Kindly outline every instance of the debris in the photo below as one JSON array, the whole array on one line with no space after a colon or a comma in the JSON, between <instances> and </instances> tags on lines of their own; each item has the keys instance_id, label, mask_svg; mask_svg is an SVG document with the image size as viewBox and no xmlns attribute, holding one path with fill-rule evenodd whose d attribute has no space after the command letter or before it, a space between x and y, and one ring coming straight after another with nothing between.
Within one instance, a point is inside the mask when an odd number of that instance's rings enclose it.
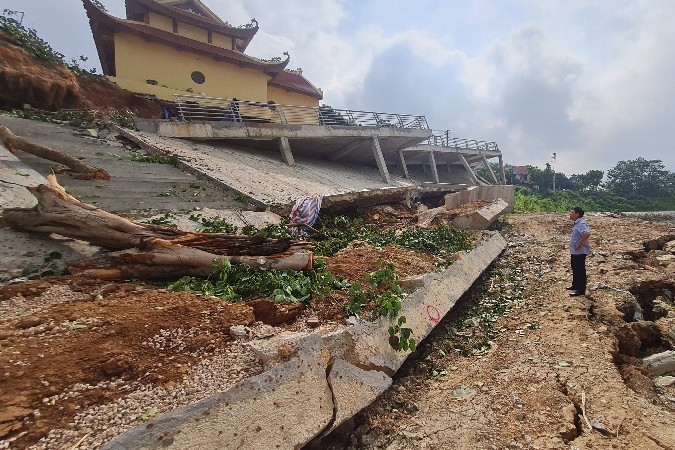
<instances>
[{"instance_id":1,"label":"debris","mask_svg":"<svg viewBox=\"0 0 675 450\"><path fill-rule=\"evenodd\" d=\"M315 328L319 326L320 324L318 317L310 317L306 320L306 324L312 328Z\"/></svg>"},{"instance_id":2,"label":"debris","mask_svg":"<svg viewBox=\"0 0 675 450\"><path fill-rule=\"evenodd\" d=\"M675 351L666 351L652 355L643 359L647 367L647 372L653 376L663 375L669 372L675 372Z\"/></svg>"},{"instance_id":3,"label":"debris","mask_svg":"<svg viewBox=\"0 0 675 450\"><path fill-rule=\"evenodd\" d=\"M655 386L661 388L669 386L675 383L675 377L673 376L659 376L655 378L654 382Z\"/></svg>"},{"instance_id":4,"label":"debris","mask_svg":"<svg viewBox=\"0 0 675 450\"><path fill-rule=\"evenodd\" d=\"M234 325L230 327L230 334L233 338L238 339L248 339L250 335L250 329L247 327L243 325Z\"/></svg>"}]
</instances>

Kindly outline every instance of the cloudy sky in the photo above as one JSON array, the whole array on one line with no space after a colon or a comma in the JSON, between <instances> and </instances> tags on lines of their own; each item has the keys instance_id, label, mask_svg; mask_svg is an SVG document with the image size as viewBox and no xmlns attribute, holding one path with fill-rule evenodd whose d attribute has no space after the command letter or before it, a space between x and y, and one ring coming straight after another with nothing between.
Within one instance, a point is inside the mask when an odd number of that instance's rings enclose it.
<instances>
[{"instance_id":1,"label":"cloudy sky","mask_svg":"<svg viewBox=\"0 0 675 450\"><path fill-rule=\"evenodd\" d=\"M461 137L498 142L507 163L543 166L557 153L556 169L569 175L593 169L608 170L619 161L638 158L661 159L670 171L675 168L675 0L464 0L440 1L360 0L202 0L218 15L236 26L256 17L261 27L246 53L267 59L290 51L290 68L301 67L308 78L325 92L324 102L338 108L424 114L433 129L450 129ZM24 11L23 24L34 29L68 59L84 55L90 58L83 66L100 68L85 12L79 0L1 0L2 9ZM124 18L124 0L102 0L110 14Z\"/></svg>"}]
</instances>

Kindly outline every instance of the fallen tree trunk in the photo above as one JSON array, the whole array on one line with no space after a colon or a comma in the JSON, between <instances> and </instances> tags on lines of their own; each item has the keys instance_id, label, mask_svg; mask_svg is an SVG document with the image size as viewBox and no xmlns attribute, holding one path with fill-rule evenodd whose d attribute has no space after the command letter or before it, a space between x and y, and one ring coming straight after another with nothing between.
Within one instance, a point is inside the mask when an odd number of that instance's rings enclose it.
<instances>
[{"instance_id":1,"label":"fallen tree trunk","mask_svg":"<svg viewBox=\"0 0 675 450\"><path fill-rule=\"evenodd\" d=\"M3 144L10 152L14 153L18 150L64 165L69 169L78 174L78 178L87 179L96 179L109 180L110 176L105 170L91 166L78 159L67 154L41 145L30 142L13 134L7 127L0 125L0 140Z\"/></svg>"},{"instance_id":2,"label":"fallen tree trunk","mask_svg":"<svg viewBox=\"0 0 675 450\"><path fill-rule=\"evenodd\" d=\"M191 233L170 228L140 224L84 203L69 195L58 183L54 175L48 175L49 184L26 188L38 199L38 205L32 208L7 208L2 216L8 225L16 230L52 233L89 242L109 249L122 251L109 253L102 256L77 262L68 268L72 273L94 278L119 279L136 277L150 279L174 278L183 275L206 276L212 273L213 260L225 259L233 263L244 264L255 267L301 270L311 268L312 256L309 242L293 242L289 239L271 239L258 236L243 236L220 233Z\"/></svg>"}]
</instances>

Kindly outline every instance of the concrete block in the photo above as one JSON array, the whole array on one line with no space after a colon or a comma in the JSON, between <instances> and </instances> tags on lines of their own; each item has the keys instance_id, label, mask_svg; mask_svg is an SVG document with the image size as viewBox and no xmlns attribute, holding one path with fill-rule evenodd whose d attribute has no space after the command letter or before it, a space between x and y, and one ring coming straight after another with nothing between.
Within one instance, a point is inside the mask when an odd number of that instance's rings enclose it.
<instances>
[{"instance_id":1,"label":"concrete block","mask_svg":"<svg viewBox=\"0 0 675 450\"><path fill-rule=\"evenodd\" d=\"M365 370L357 367L343 360L336 360L330 370L328 377L328 381L332 389L335 408L334 421L326 434L353 416L373 401L382 393L392 385L392 379L383 372L375 370Z\"/></svg>"},{"instance_id":2,"label":"concrete block","mask_svg":"<svg viewBox=\"0 0 675 450\"><path fill-rule=\"evenodd\" d=\"M123 434L106 445L104 449L117 450L163 448L188 449L254 449L299 448L322 432L333 419L333 402L326 376L326 366L321 356L321 337L313 334L300 350L297 356L261 374L242 381L227 391L162 415Z\"/></svg>"},{"instance_id":3,"label":"concrete block","mask_svg":"<svg viewBox=\"0 0 675 450\"><path fill-rule=\"evenodd\" d=\"M481 185L479 188L479 199L489 202L492 202L498 199L506 201L509 205L505 212L511 212L513 209L515 198L515 185Z\"/></svg>"},{"instance_id":4,"label":"concrete block","mask_svg":"<svg viewBox=\"0 0 675 450\"><path fill-rule=\"evenodd\" d=\"M268 339L252 341L247 345L262 362L264 367L267 368L286 360L291 356L297 353L300 348L309 345L314 341L309 337L313 335L306 333L283 332Z\"/></svg>"},{"instance_id":5,"label":"concrete block","mask_svg":"<svg viewBox=\"0 0 675 450\"><path fill-rule=\"evenodd\" d=\"M407 318L405 326L413 330L413 338L418 342L425 338L470 287L479 276L506 247L506 241L498 232L486 232L487 237L481 244L442 272L424 275L422 286L406 298L401 314ZM406 352L397 352L389 344L388 329L392 322L387 318L381 318L376 322L361 322L346 330L351 336L354 348L347 359L358 367L381 371L391 376L395 373L408 356Z\"/></svg>"},{"instance_id":6,"label":"concrete block","mask_svg":"<svg viewBox=\"0 0 675 450\"><path fill-rule=\"evenodd\" d=\"M452 220L452 226L458 228L462 229L483 230L488 228L508 207L508 203L501 199L498 199L468 215L461 215Z\"/></svg>"}]
</instances>

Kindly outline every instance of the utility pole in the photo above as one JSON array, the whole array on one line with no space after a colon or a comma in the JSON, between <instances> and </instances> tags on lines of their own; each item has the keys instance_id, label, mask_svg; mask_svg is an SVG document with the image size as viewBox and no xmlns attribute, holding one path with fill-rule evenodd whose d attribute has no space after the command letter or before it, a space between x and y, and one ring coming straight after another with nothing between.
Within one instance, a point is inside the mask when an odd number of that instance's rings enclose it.
<instances>
[{"instance_id":1,"label":"utility pole","mask_svg":"<svg viewBox=\"0 0 675 450\"><path fill-rule=\"evenodd\" d=\"M555 183L556 177L556 154L554 151L553 156L553 190L555 193L556 185L556 181Z\"/></svg>"}]
</instances>

